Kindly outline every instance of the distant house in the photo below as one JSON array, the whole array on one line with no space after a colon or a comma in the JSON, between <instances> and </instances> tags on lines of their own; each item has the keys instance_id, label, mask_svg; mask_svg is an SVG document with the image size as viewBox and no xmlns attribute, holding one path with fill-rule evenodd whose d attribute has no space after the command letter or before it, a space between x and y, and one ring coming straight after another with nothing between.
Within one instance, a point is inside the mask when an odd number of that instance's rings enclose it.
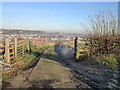
<instances>
[{"instance_id":1,"label":"distant house","mask_svg":"<svg viewBox=\"0 0 120 90\"><path fill-rule=\"evenodd\" d=\"M1 29L0 30L0 39L1 41L4 37L4 36Z\"/></svg>"}]
</instances>

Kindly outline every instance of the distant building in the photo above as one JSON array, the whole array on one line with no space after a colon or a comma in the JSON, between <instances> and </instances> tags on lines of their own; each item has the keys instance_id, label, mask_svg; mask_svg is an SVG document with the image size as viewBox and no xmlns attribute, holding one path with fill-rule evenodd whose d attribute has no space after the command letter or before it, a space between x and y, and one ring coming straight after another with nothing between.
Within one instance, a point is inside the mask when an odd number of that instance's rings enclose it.
<instances>
[{"instance_id":1,"label":"distant building","mask_svg":"<svg viewBox=\"0 0 120 90\"><path fill-rule=\"evenodd\" d=\"M1 29L0 30L0 39L1 41L4 37L4 36Z\"/></svg>"}]
</instances>

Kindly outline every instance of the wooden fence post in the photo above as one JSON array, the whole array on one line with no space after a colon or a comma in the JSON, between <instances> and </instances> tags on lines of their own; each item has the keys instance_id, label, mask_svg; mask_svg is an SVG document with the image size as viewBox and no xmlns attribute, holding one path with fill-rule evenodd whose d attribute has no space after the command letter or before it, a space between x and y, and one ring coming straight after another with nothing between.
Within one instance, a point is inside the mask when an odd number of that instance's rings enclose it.
<instances>
[{"instance_id":1,"label":"wooden fence post","mask_svg":"<svg viewBox=\"0 0 120 90\"><path fill-rule=\"evenodd\" d=\"M24 40L22 43L22 55L24 55Z\"/></svg>"},{"instance_id":2,"label":"wooden fence post","mask_svg":"<svg viewBox=\"0 0 120 90\"><path fill-rule=\"evenodd\" d=\"M5 63L10 63L10 50L9 47L10 49L9 42L9 38L6 38L5 41Z\"/></svg>"},{"instance_id":3,"label":"wooden fence post","mask_svg":"<svg viewBox=\"0 0 120 90\"><path fill-rule=\"evenodd\" d=\"M74 41L74 57L77 61L78 58L77 57L77 49L78 37L76 37Z\"/></svg>"},{"instance_id":4,"label":"wooden fence post","mask_svg":"<svg viewBox=\"0 0 120 90\"><path fill-rule=\"evenodd\" d=\"M15 60L17 60L17 38L15 36Z\"/></svg>"},{"instance_id":5,"label":"wooden fence post","mask_svg":"<svg viewBox=\"0 0 120 90\"><path fill-rule=\"evenodd\" d=\"M31 51L30 40L28 40L28 46L27 44L28 53L32 52Z\"/></svg>"}]
</instances>

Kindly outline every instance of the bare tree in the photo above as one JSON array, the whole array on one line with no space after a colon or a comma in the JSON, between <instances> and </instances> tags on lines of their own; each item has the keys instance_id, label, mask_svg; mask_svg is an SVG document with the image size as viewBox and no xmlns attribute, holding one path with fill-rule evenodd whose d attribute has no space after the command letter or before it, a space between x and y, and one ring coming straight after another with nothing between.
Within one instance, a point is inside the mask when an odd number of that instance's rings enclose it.
<instances>
[{"instance_id":1,"label":"bare tree","mask_svg":"<svg viewBox=\"0 0 120 90\"><path fill-rule=\"evenodd\" d=\"M90 27L87 27L86 25L85 29L87 32L88 33L89 33L90 42L89 46L90 44L90 49L93 55L94 54L107 54L113 49L117 46L118 40L118 19L117 14L115 14L111 12L99 12L98 14L93 17L89 17Z\"/></svg>"}]
</instances>

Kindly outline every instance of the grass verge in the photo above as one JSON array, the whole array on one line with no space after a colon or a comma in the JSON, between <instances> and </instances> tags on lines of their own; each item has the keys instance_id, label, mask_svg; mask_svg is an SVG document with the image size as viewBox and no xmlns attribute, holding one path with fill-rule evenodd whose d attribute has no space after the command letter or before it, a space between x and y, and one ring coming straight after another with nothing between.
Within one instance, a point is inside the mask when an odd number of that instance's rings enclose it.
<instances>
[{"instance_id":1,"label":"grass verge","mask_svg":"<svg viewBox=\"0 0 120 90\"><path fill-rule=\"evenodd\" d=\"M110 68L114 68L118 67L118 66L120 62L120 56L114 55L115 54L112 54L105 56L106 55L96 56L89 57L93 60L94 60L100 64L106 65L112 67Z\"/></svg>"}]
</instances>

